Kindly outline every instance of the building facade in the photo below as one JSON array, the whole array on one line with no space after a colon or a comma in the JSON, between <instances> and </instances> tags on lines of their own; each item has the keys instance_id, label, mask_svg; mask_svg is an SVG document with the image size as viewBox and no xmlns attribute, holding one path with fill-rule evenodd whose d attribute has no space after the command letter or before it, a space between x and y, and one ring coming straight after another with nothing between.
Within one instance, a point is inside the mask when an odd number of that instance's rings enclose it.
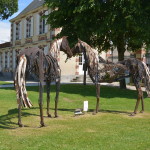
<instances>
[{"instance_id":1,"label":"building facade","mask_svg":"<svg viewBox=\"0 0 150 150\"><path fill-rule=\"evenodd\" d=\"M51 41L52 43L52 37L56 36L60 31L60 29L51 29L50 25L46 24L46 20L41 16L49 14L52 10L48 10L46 6L43 6L44 0L33 0L19 15L14 18L10 20L11 24L11 41L7 43L1 44L0 45L0 70L1 74L13 76L16 66L16 57L19 52L25 49L32 48L30 47L35 47L43 49L45 54L49 52ZM83 74L82 68L83 62L84 61L82 56L76 57L74 57L70 59L65 63L66 58L67 56L62 52L61 51L58 58L57 58L64 77L66 76L66 79L70 79L78 75Z\"/></svg>"}]
</instances>

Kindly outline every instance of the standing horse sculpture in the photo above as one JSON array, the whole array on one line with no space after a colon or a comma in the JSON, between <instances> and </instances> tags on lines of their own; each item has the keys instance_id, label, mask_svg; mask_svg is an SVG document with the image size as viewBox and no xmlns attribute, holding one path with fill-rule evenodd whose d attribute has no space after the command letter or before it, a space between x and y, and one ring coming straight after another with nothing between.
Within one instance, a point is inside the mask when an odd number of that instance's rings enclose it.
<instances>
[{"instance_id":1,"label":"standing horse sculpture","mask_svg":"<svg viewBox=\"0 0 150 150\"><path fill-rule=\"evenodd\" d=\"M147 94L150 95L150 73L149 69L144 62L142 62L136 59L132 58L116 63L109 63L99 56L98 57L98 52L94 49L93 49L86 43L80 40L78 40L78 43L72 49L72 51L73 55L74 55L82 53L84 54L85 64L88 70L88 73L91 79L96 86L96 93L97 101L95 113L98 113L99 108L100 88L100 83L105 82L109 82L118 81L123 79L127 77L132 77L134 84L138 93L138 96L134 111L131 115L135 115L137 112L138 106L141 99L142 108L141 112L144 112L144 105L143 92L140 85L140 81L143 80L144 80L144 84L146 89ZM125 74L125 72L130 72L127 74Z\"/></svg>"},{"instance_id":2,"label":"standing horse sculpture","mask_svg":"<svg viewBox=\"0 0 150 150\"><path fill-rule=\"evenodd\" d=\"M24 127L23 126L21 119L21 108L23 107L27 107L31 108L32 104L27 95L27 92L25 84L25 80L26 70L30 73L35 75L39 80L40 83L39 88L39 100L40 114L41 122L40 120L41 127L45 126L44 122L43 113L43 91L44 81L46 81L47 89L47 113L48 117L52 117L51 116L49 112L50 96L50 83L53 81L57 82L56 83L56 87L55 108L55 117L57 117L57 109L59 93L60 85L60 80L61 72L57 59L58 55L54 53L60 51L64 51L67 55L67 57L71 57L72 55L67 39L67 37L61 37L63 38L54 41L51 45L50 51L46 56L43 51L37 48L32 48L21 51L17 59L17 65L18 63L16 70L14 83L16 91L17 96L18 108L18 124L20 127Z\"/></svg>"}]
</instances>

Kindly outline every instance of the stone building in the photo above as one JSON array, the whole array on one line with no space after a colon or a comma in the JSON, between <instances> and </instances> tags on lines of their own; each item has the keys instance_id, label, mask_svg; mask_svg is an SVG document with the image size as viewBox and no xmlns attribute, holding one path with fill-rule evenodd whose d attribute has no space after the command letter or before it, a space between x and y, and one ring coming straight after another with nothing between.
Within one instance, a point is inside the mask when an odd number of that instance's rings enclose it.
<instances>
[{"instance_id":1,"label":"stone building","mask_svg":"<svg viewBox=\"0 0 150 150\"><path fill-rule=\"evenodd\" d=\"M19 51L33 47L38 47L43 49L46 54L49 51L50 45L52 41L52 37L59 33L61 29L51 29L50 25L46 25L46 19L42 18L43 15L50 13L51 10L48 10L46 6L43 6L44 0L33 0L21 13L14 18L10 20L11 24L11 41L7 43L1 44L0 45L0 70L1 74L6 75L10 77L11 76L12 77L16 67L16 56L19 52ZM62 71L62 75L64 79L69 80L76 76L84 74L83 73L82 69L83 67L83 56L76 57L69 59L65 64L66 56L63 52L60 52L58 60L59 63ZM103 55L105 58L105 53Z\"/></svg>"}]
</instances>

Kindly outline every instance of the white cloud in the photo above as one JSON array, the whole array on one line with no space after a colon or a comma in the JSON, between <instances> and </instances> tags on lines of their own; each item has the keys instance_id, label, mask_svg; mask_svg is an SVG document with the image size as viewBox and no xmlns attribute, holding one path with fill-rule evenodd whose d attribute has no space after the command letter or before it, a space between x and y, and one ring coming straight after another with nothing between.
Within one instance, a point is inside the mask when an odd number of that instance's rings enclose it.
<instances>
[{"instance_id":1,"label":"white cloud","mask_svg":"<svg viewBox=\"0 0 150 150\"><path fill-rule=\"evenodd\" d=\"M4 22L0 21L0 43L2 43L10 41L10 23L8 22Z\"/></svg>"}]
</instances>

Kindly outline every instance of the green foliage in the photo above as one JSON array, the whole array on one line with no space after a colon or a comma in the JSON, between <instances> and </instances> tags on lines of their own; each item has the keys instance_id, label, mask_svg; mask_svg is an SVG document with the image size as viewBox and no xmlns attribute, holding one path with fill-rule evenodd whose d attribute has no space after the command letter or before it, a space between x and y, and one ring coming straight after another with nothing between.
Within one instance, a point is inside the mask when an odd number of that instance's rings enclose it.
<instances>
[{"instance_id":1,"label":"green foliage","mask_svg":"<svg viewBox=\"0 0 150 150\"><path fill-rule=\"evenodd\" d=\"M0 0L0 20L8 19L8 17L12 16L14 13L18 11L18 0Z\"/></svg>"},{"instance_id":2,"label":"green foliage","mask_svg":"<svg viewBox=\"0 0 150 150\"><path fill-rule=\"evenodd\" d=\"M145 98L145 108L146 112L142 114L138 113L136 117L130 117L129 115L133 110L135 105L137 93L136 91L126 90L121 90L117 88L107 87L101 87L101 92L100 107L101 111L96 115L92 115L93 110L95 107L96 102L95 91L95 85L89 85L85 86L81 85L67 85L61 85L61 89L59 102L58 109L59 118L46 118L46 91L44 94L44 119L47 126L43 128L39 128L40 124L39 108L38 103L38 87L27 87L29 97L33 103L33 108L29 109L23 109L22 114L22 121L28 127L20 128L18 127L17 122L18 113L15 92L13 88L0 88L0 149L3 150L38 150L36 149L43 150L47 149L58 150L123 150L138 150L136 149L144 150L149 149L150 145L149 141L150 137L150 103L149 98ZM74 117L74 110L77 108L82 108L84 99L89 101L89 111L84 115ZM52 86L51 91L51 113L53 117L54 107L55 86Z\"/></svg>"},{"instance_id":3,"label":"green foliage","mask_svg":"<svg viewBox=\"0 0 150 150\"><path fill-rule=\"evenodd\" d=\"M141 48L145 44L148 46L150 43L150 1L146 0L45 0L46 5L53 10L48 16L48 23L50 23L52 28L57 28L62 27L62 31L58 36L66 35L70 37L70 41L74 44L78 38L90 44L91 46L99 48L99 51L111 49L117 46L119 53L124 53L126 48L133 51Z\"/></svg>"}]
</instances>

